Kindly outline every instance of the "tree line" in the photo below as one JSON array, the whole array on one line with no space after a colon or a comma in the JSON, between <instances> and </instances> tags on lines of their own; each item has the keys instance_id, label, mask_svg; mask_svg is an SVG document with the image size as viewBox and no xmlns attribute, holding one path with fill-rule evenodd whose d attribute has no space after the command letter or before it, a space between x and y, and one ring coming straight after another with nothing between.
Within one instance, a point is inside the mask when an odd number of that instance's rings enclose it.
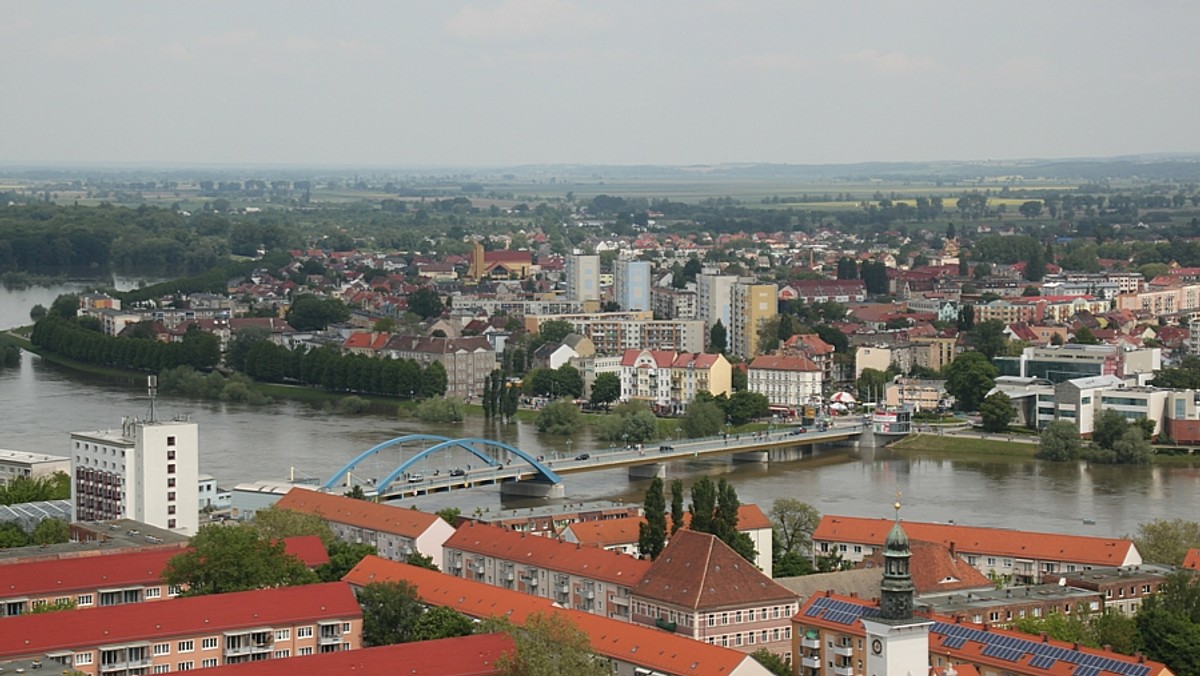
<instances>
[{"instance_id":1,"label":"tree line","mask_svg":"<svg viewBox=\"0 0 1200 676\"><path fill-rule=\"evenodd\" d=\"M151 339L139 338L122 338L105 335L99 331L98 322L94 328L88 328L75 321L51 313L35 323L31 341L34 345L71 359L87 364L142 371L157 372L181 366L190 366L197 369L212 369L220 360L219 340L215 336L199 331L189 331L182 341L166 343Z\"/></svg>"}]
</instances>

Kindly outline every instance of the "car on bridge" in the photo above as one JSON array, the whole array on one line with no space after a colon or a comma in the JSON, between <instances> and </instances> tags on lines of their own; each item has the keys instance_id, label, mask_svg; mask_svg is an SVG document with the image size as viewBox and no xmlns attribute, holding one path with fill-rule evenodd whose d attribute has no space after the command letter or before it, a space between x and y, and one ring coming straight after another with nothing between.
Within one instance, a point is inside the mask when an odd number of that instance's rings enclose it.
<instances>
[{"instance_id":1,"label":"car on bridge","mask_svg":"<svg viewBox=\"0 0 1200 676\"><path fill-rule=\"evenodd\" d=\"M408 483L419 483L424 481L423 473L418 472L414 472L409 474L407 479Z\"/></svg>"},{"instance_id":2,"label":"car on bridge","mask_svg":"<svg viewBox=\"0 0 1200 676\"><path fill-rule=\"evenodd\" d=\"M589 453L582 453L575 456L575 460L582 461L589 460L591 456Z\"/></svg>"},{"instance_id":3,"label":"car on bridge","mask_svg":"<svg viewBox=\"0 0 1200 676\"><path fill-rule=\"evenodd\" d=\"M666 452L673 451L674 447L670 445L665 444L660 446L659 451L662 452Z\"/></svg>"},{"instance_id":4,"label":"car on bridge","mask_svg":"<svg viewBox=\"0 0 1200 676\"><path fill-rule=\"evenodd\" d=\"M466 471L461 468L455 468L450 471L450 477L462 477L466 475Z\"/></svg>"}]
</instances>

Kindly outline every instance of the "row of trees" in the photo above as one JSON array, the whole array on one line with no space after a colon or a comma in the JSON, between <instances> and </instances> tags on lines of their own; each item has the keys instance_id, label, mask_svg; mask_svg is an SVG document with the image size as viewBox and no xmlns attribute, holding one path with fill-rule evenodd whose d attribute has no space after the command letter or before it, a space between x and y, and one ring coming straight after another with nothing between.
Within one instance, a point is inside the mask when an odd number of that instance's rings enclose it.
<instances>
[{"instance_id":1,"label":"row of trees","mask_svg":"<svg viewBox=\"0 0 1200 676\"><path fill-rule=\"evenodd\" d=\"M510 386L503 372L497 369L492 371L485 379L482 402L485 419L490 419L494 417L501 417L508 421L512 420L516 414L518 408L520 393L518 388Z\"/></svg>"},{"instance_id":2,"label":"row of trees","mask_svg":"<svg viewBox=\"0 0 1200 676\"><path fill-rule=\"evenodd\" d=\"M48 477L30 477L18 476L5 483L0 485L0 505L10 505L23 503L70 499L71 481L69 475L64 472L59 471Z\"/></svg>"},{"instance_id":3,"label":"row of trees","mask_svg":"<svg viewBox=\"0 0 1200 676\"><path fill-rule=\"evenodd\" d=\"M190 331L181 342L165 343L150 339L111 337L99 332L99 327L86 328L75 321L50 314L36 323L30 340L34 345L82 363L118 368L156 372L181 366L189 366L199 369L213 368L220 359L219 341L215 336L198 331Z\"/></svg>"},{"instance_id":4,"label":"row of trees","mask_svg":"<svg viewBox=\"0 0 1200 676\"><path fill-rule=\"evenodd\" d=\"M684 513L684 489L682 480L677 479L672 482L671 489L672 499L669 525L664 490L664 480L655 477L645 493L644 508L646 520L639 528L639 549L642 555L654 559L664 550L669 534L673 535L684 526L685 520L689 529L714 535L748 561L755 562L756 552L750 536L738 530L740 502L734 487L722 477L715 485L711 478L704 475L691 486L691 502L688 507L688 518Z\"/></svg>"},{"instance_id":5,"label":"row of trees","mask_svg":"<svg viewBox=\"0 0 1200 676\"><path fill-rule=\"evenodd\" d=\"M14 521L0 523L0 549L23 547L31 545L44 545L65 543L69 541L69 526L65 521L55 518L45 518L40 521L31 529L27 531Z\"/></svg>"},{"instance_id":6,"label":"row of trees","mask_svg":"<svg viewBox=\"0 0 1200 676\"><path fill-rule=\"evenodd\" d=\"M1050 461L1074 461L1082 457L1092 462L1108 464L1149 464L1154 452L1148 437L1153 433L1154 421L1143 419L1131 422L1113 410L1109 409L1102 412L1094 422L1091 446L1084 447L1075 425L1068 420L1055 420L1048 424L1041 433L1037 458Z\"/></svg>"}]
</instances>

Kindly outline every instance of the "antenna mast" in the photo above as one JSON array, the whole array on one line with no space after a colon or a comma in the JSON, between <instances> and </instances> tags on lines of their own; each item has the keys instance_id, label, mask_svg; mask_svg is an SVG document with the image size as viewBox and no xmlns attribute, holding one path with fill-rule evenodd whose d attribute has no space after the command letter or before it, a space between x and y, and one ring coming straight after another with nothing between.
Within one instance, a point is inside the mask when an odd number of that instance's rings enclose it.
<instances>
[{"instance_id":1,"label":"antenna mast","mask_svg":"<svg viewBox=\"0 0 1200 676\"><path fill-rule=\"evenodd\" d=\"M149 418L148 422L153 423L155 422L155 404L157 393L157 375L149 375L147 378L147 382L148 394L150 402Z\"/></svg>"}]
</instances>

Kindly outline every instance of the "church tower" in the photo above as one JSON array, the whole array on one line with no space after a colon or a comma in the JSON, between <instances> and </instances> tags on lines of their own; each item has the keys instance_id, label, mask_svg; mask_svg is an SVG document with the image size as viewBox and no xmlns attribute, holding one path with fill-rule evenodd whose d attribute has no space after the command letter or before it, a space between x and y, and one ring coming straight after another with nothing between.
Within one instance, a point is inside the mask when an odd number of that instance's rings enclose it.
<instances>
[{"instance_id":1,"label":"church tower","mask_svg":"<svg viewBox=\"0 0 1200 676\"><path fill-rule=\"evenodd\" d=\"M867 634L867 676L915 676L927 674L929 667L929 631L933 622L913 616L915 588L910 571L911 550L908 537L901 525L899 516L900 502L895 503L896 521L885 541L884 550L885 568L881 585L880 616L861 618Z\"/></svg>"}]
</instances>

